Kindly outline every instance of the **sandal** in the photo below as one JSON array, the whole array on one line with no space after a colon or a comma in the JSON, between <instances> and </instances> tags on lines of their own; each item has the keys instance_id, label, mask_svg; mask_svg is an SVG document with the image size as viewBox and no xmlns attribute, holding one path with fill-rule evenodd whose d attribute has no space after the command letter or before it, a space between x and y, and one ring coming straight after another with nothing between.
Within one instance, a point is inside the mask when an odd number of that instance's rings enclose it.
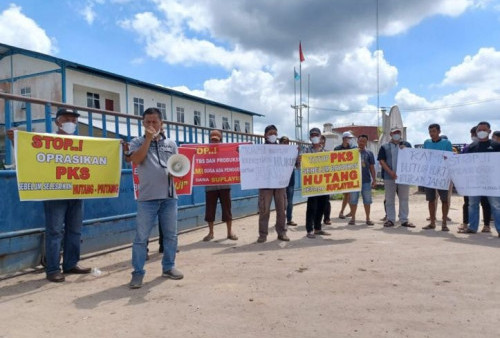
<instances>
[{"instance_id":1,"label":"sandal","mask_svg":"<svg viewBox=\"0 0 500 338\"><path fill-rule=\"evenodd\" d=\"M213 234L209 234L203 238L204 239L202 240L206 242L211 240L215 237L214 236Z\"/></svg>"},{"instance_id":2,"label":"sandal","mask_svg":"<svg viewBox=\"0 0 500 338\"><path fill-rule=\"evenodd\" d=\"M350 212L346 215L344 216L348 217L352 217L352 213Z\"/></svg>"},{"instance_id":3,"label":"sandal","mask_svg":"<svg viewBox=\"0 0 500 338\"><path fill-rule=\"evenodd\" d=\"M388 220L382 225L385 227L393 227L394 225L394 223L392 221Z\"/></svg>"},{"instance_id":4,"label":"sandal","mask_svg":"<svg viewBox=\"0 0 500 338\"><path fill-rule=\"evenodd\" d=\"M428 230L432 230L436 228L436 225L434 224L430 224L426 226L421 229Z\"/></svg>"},{"instance_id":5,"label":"sandal","mask_svg":"<svg viewBox=\"0 0 500 338\"><path fill-rule=\"evenodd\" d=\"M331 225L331 220L325 220L323 223L326 225Z\"/></svg>"},{"instance_id":6,"label":"sandal","mask_svg":"<svg viewBox=\"0 0 500 338\"><path fill-rule=\"evenodd\" d=\"M373 226L374 224L374 222L370 220L367 220L366 223L366 225Z\"/></svg>"},{"instance_id":7,"label":"sandal","mask_svg":"<svg viewBox=\"0 0 500 338\"><path fill-rule=\"evenodd\" d=\"M483 233L491 233L491 230L489 225L484 225L481 231Z\"/></svg>"},{"instance_id":8,"label":"sandal","mask_svg":"<svg viewBox=\"0 0 500 338\"><path fill-rule=\"evenodd\" d=\"M467 229L461 229L457 232L460 233L474 234L477 232L469 228L465 228Z\"/></svg>"},{"instance_id":9,"label":"sandal","mask_svg":"<svg viewBox=\"0 0 500 338\"><path fill-rule=\"evenodd\" d=\"M448 232L449 230L450 229L446 226L448 225L442 225L441 231Z\"/></svg>"},{"instance_id":10,"label":"sandal","mask_svg":"<svg viewBox=\"0 0 500 338\"><path fill-rule=\"evenodd\" d=\"M297 226L297 222L296 224L294 221L291 221L287 222L287 225L293 226Z\"/></svg>"},{"instance_id":11,"label":"sandal","mask_svg":"<svg viewBox=\"0 0 500 338\"><path fill-rule=\"evenodd\" d=\"M402 222L401 226L411 228L415 228L416 226L410 222L408 221L407 221L403 223Z\"/></svg>"},{"instance_id":12,"label":"sandal","mask_svg":"<svg viewBox=\"0 0 500 338\"><path fill-rule=\"evenodd\" d=\"M338 217L341 219L345 219L347 217L345 216L344 216L341 212Z\"/></svg>"},{"instance_id":13,"label":"sandal","mask_svg":"<svg viewBox=\"0 0 500 338\"><path fill-rule=\"evenodd\" d=\"M355 225L355 220L350 220L348 223L348 225Z\"/></svg>"},{"instance_id":14,"label":"sandal","mask_svg":"<svg viewBox=\"0 0 500 338\"><path fill-rule=\"evenodd\" d=\"M331 234L327 232L322 230L317 230L319 231L315 231L314 234L316 235L320 235L327 236L331 235Z\"/></svg>"},{"instance_id":15,"label":"sandal","mask_svg":"<svg viewBox=\"0 0 500 338\"><path fill-rule=\"evenodd\" d=\"M238 240L238 237L236 235L232 234L231 234L227 236L227 239L234 240Z\"/></svg>"}]
</instances>

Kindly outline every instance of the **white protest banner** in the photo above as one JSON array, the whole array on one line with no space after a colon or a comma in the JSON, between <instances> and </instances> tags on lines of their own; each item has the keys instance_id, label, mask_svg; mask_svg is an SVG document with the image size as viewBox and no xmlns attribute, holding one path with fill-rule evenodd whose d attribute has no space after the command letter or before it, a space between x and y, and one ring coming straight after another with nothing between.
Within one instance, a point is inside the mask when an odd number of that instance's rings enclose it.
<instances>
[{"instance_id":1,"label":"white protest banner","mask_svg":"<svg viewBox=\"0 0 500 338\"><path fill-rule=\"evenodd\" d=\"M298 155L298 150L296 145L286 145L261 144L257 145L240 145L239 150L241 190L267 188L274 189L287 187Z\"/></svg>"},{"instance_id":2,"label":"white protest banner","mask_svg":"<svg viewBox=\"0 0 500 338\"><path fill-rule=\"evenodd\" d=\"M443 190L448 190L450 183L450 177L448 169L445 162L445 158L451 157L454 153L446 151L417 148L404 148L399 150L397 164L397 176L396 183L410 185L414 185Z\"/></svg>"},{"instance_id":3,"label":"white protest banner","mask_svg":"<svg viewBox=\"0 0 500 338\"><path fill-rule=\"evenodd\" d=\"M493 196L500 197L500 153L481 153L455 154L445 161L450 173L451 178L458 193L463 196Z\"/></svg>"}]
</instances>

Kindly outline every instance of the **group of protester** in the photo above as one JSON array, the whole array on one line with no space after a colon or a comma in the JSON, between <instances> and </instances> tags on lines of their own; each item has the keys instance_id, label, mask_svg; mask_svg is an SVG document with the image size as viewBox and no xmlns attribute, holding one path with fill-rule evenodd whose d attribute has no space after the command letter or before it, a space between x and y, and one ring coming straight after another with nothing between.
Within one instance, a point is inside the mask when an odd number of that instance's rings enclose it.
<instances>
[{"instance_id":1,"label":"group of protester","mask_svg":"<svg viewBox=\"0 0 500 338\"><path fill-rule=\"evenodd\" d=\"M136 138L123 148L126 160L136 164L140 183L137 204L136 232L132 247L132 277L128 287L135 289L142 286L145 271L144 266L147 259L147 245L152 228L158 223L162 234L160 246L163 250L162 267L162 277L181 280L184 276L175 266L177 247L177 198L173 180L166 170L168 158L178 152L176 143L164 136L161 112L156 108L148 108L143 114L144 135ZM46 232L45 238L46 278L52 282L63 282L66 274L89 274L91 269L79 266L81 229L83 218L83 201L78 199L44 201ZM398 150L412 146L402 138L402 127L393 127L390 132L391 140L381 146L377 158L382 168L385 191L386 220L383 227L392 227L396 224L395 197L399 198L399 220L402 227L415 227L409 220L409 186L396 183ZM372 190L376 184L374 153L367 149L368 135L360 135L356 138L351 132L344 132L342 143L334 151L358 148L361 162L361 190L344 195L340 218L345 218L344 209L348 203L351 208L349 225L355 224L358 200L362 196L366 219L365 224L371 226L375 224L370 218L370 206L372 202ZM258 203L259 219L257 243L267 242L272 201L274 200L276 215L275 227L278 240L289 241L287 226L298 225L292 219L295 173L293 169L289 186L276 189L259 189ZM239 239L232 230L231 194L229 185L206 186L206 207L205 220L208 224L209 232L202 240L209 241L214 238L214 225L217 202L221 201L222 219L227 224L227 239L234 240ZM497 231L500 235L500 197L465 196L464 211L464 225L459 231L465 233L474 233L478 231L479 215L479 202L483 205L485 223L491 217L485 213L491 209ZM308 197L305 224L308 238L331 235L322 229L322 223L330 224L330 208L329 195ZM489 123L481 122L470 131L473 142L463 150L467 153L500 151L499 133L495 132L493 136L497 141L489 139L491 132ZM436 229L436 196L440 197L442 205L442 231L448 231L447 223L449 206L447 190L426 189L426 198L429 206L430 224L423 228L427 230ZM75 110L59 109L56 114L57 135L72 135L75 131L79 115ZM440 134L440 126L432 123L429 127L430 139L425 141L424 148L452 151L451 143ZM312 128L309 132L311 145L304 149L303 153L325 152L325 139L319 128ZM273 125L268 125L264 132L265 144L289 144L289 139L285 136L278 139L278 129ZM213 129L210 133L210 143L221 143L223 133ZM63 247L62 273L60 266L60 253ZM13 141L13 131L9 130L7 135ZM300 168L300 154L295 165ZM489 226L482 229L489 232Z\"/></svg>"},{"instance_id":2,"label":"group of protester","mask_svg":"<svg viewBox=\"0 0 500 338\"><path fill-rule=\"evenodd\" d=\"M390 141L380 146L377 158L381 166L385 195L384 205L386 211L383 226L387 228L396 226L396 196L399 204L398 217L401 227L416 228L409 220L409 194L410 186L406 184L396 183L398 154L401 149L413 146L403 138L403 127L395 126L390 131ZM370 207L372 203L372 189L376 187L375 156L367 147L368 135L361 135L356 138L350 131L342 134L342 143L333 150L338 151L358 148L360 154L362 183L360 192L344 193L339 218L351 217L348 225L356 224L357 206L361 194L366 218L365 224L370 226L375 224L370 218ZM269 208L272 196L274 196L277 216L276 228L278 239L288 241L286 225L297 225L292 221L293 195L288 191L294 181L294 176L286 189L259 189L259 236L257 243L266 242L268 233ZM459 233L474 233L478 232L479 214L479 202L483 206L484 224L482 232L491 232L489 225L492 212L497 231L500 238L500 197L486 196L465 196L463 209L464 216L462 226L458 228ZM328 236L330 234L322 229L322 224L330 224L329 216L331 211L329 195L308 197L305 224L308 238L314 238L318 235ZM423 227L424 231L436 229L437 199L440 198L442 215L441 231L449 231L448 223L449 219L448 215L452 190L452 186L448 189L424 188L429 211L429 224ZM488 122L482 121L471 130L472 143L463 149L462 153L487 152L500 152L500 131L495 131L490 140L491 128ZM440 124L431 124L428 128L430 138L424 142L423 149L454 151L451 143L446 136L441 135ZM318 128L312 128L309 133L311 146L304 149L302 153L314 153L326 151L324 137ZM277 128L272 124L265 129L266 143L277 144ZM344 210L348 204L351 210L348 215L344 215ZM285 136L283 144L288 144L289 140Z\"/></svg>"}]
</instances>

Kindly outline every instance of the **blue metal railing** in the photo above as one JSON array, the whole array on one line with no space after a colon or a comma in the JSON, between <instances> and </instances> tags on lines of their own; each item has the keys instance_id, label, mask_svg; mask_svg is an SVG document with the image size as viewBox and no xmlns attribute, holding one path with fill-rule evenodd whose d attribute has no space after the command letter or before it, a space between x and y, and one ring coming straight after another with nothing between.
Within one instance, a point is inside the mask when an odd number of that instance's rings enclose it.
<instances>
[{"instance_id":1,"label":"blue metal railing","mask_svg":"<svg viewBox=\"0 0 500 338\"><path fill-rule=\"evenodd\" d=\"M52 132L55 112L58 108L65 108L78 111L81 116L77 133L86 136L92 136L120 138L128 142L133 138L142 134L142 117L110 111L62 103L4 93L0 93L0 98L4 103L5 131L14 127L25 126L23 129L30 132L34 130L37 119L32 117L37 113L44 116L45 124L42 128L38 127L36 132ZM190 143L208 143L208 136L211 128L164 120L164 128L167 133L167 137L171 138L179 144ZM229 130L222 130L224 142L250 142L258 144L265 142L262 135L238 132ZM8 165L12 164L12 157L11 142L5 136L5 163ZM25 117L14 121L14 116L23 115L18 111L14 112L14 102L22 102L25 107ZM114 128L110 125L114 123Z\"/></svg>"}]
</instances>

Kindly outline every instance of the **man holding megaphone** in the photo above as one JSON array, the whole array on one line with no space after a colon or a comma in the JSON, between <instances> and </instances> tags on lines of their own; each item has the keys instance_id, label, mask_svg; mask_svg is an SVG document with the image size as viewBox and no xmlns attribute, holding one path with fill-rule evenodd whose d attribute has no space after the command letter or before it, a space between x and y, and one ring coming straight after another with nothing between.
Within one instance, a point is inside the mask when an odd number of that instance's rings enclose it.
<instances>
[{"instance_id":1,"label":"man holding megaphone","mask_svg":"<svg viewBox=\"0 0 500 338\"><path fill-rule=\"evenodd\" d=\"M130 144L130 152L128 156L137 166L137 170L139 177L139 191L137 211L136 233L132 248L132 263L133 267L132 278L129 286L134 289L141 287L145 273L144 266L147 255L147 245L150 233L158 217L163 234L163 245L164 249L162 263L163 277L173 279L183 279L183 274L175 268L175 260L177 248L177 198L173 181L167 169L167 162L171 156L178 153L177 146L175 142L165 137L162 128L162 114L157 108L148 108L143 114L143 125L145 129L145 135L133 139Z\"/></svg>"}]
</instances>

